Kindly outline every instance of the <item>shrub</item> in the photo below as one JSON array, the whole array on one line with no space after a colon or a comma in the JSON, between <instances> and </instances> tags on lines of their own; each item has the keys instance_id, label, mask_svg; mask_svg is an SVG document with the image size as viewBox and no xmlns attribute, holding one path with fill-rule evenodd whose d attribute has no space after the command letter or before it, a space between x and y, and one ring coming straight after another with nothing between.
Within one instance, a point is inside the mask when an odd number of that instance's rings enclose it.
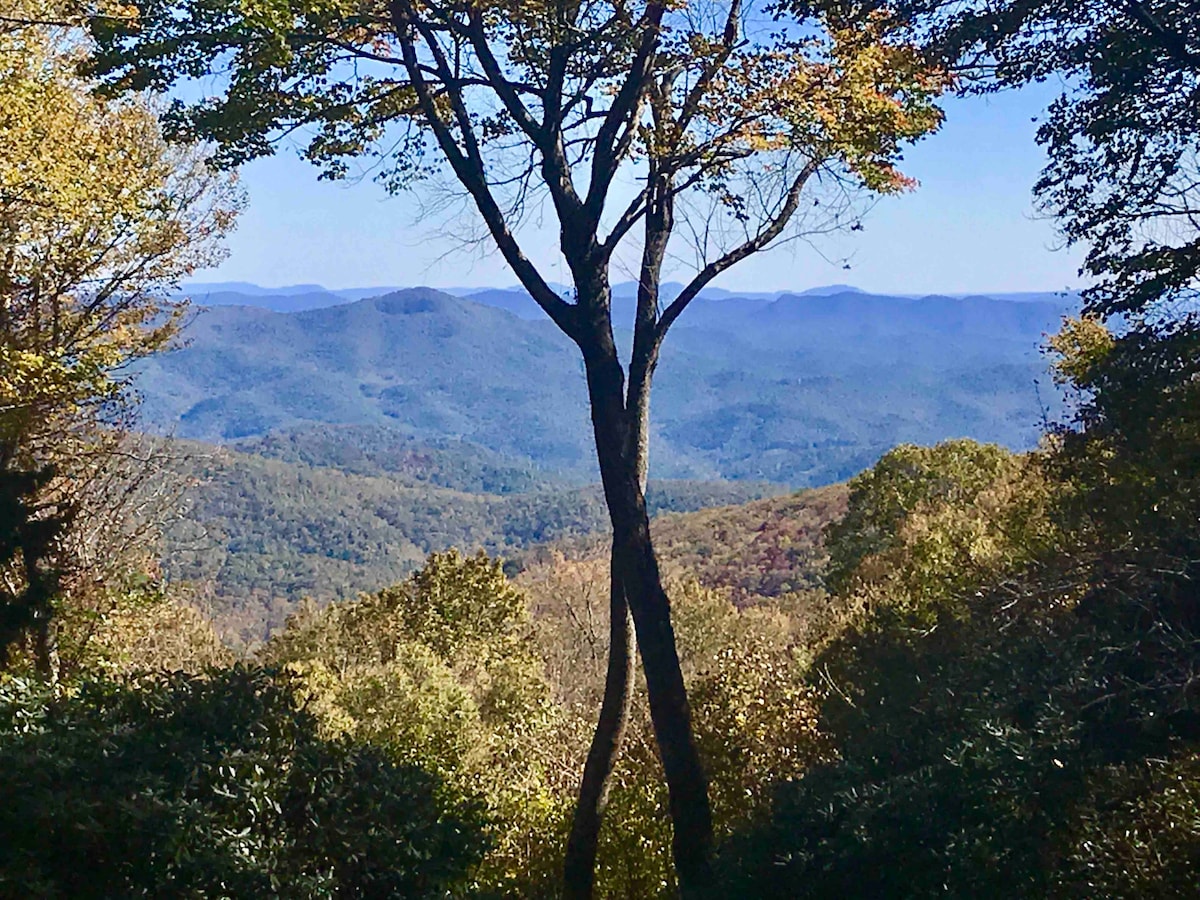
<instances>
[{"instance_id":1,"label":"shrub","mask_svg":"<svg viewBox=\"0 0 1200 900\"><path fill-rule=\"evenodd\" d=\"M371 747L318 737L315 719L299 709L291 685L260 670L238 666L202 677L179 674L148 677L135 682L91 681L65 696L23 679L8 678L0 687L0 891L0 895L74 898L142 896L441 897L465 882L485 849L480 810L437 777L413 765L399 765Z\"/></svg>"}]
</instances>

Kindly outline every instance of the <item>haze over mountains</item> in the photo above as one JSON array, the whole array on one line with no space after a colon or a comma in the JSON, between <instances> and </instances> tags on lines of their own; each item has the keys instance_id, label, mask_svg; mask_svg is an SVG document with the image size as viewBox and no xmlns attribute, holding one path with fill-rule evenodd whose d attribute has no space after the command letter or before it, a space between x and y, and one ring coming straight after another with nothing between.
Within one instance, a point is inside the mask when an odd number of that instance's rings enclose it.
<instances>
[{"instance_id":1,"label":"haze over mountains","mask_svg":"<svg viewBox=\"0 0 1200 900\"><path fill-rule=\"evenodd\" d=\"M168 535L164 564L171 578L205 585L226 636L251 644L282 624L301 596L323 601L394 583L429 553L452 545L510 555L543 541L591 533L607 520L597 488L582 365L577 350L520 291L489 290L462 296L422 287L345 298L314 285L271 291L245 284L208 292L186 330L184 347L140 363L144 421L153 431L230 446L230 454L195 447L189 475L197 480L179 524ZM676 325L664 348L653 400L652 476L660 480L650 491L654 510L689 510L843 480L901 441L929 443L961 435L1023 448L1033 443L1056 402L1038 346L1073 304L1071 298L887 297L834 286L801 294L700 297ZM614 301L619 322L633 319L632 290L622 285Z\"/></svg>"},{"instance_id":2,"label":"haze over mountains","mask_svg":"<svg viewBox=\"0 0 1200 900\"><path fill-rule=\"evenodd\" d=\"M696 301L667 339L655 391L651 459L654 478L769 480L795 486L830 483L860 470L896 443L968 436L1016 447L1030 446L1055 403L1038 347L1076 300L1051 294L1010 297L890 297L837 286L798 293L730 295L714 290ZM270 290L238 283L190 288L200 309L185 332L186 346L141 364L145 422L154 430L209 441L227 442L315 424L391 427L419 441L458 440L568 480L593 481L594 469L582 370L577 352L521 291L404 289L373 297L384 288L331 292L314 285ZM625 284L614 291L616 322L632 322L633 290Z\"/></svg>"},{"instance_id":3,"label":"haze over mountains","mask_svg":"<svg viewBox=\"0 0 1200 900\"><path fill-rule=\"evenodd\" d=\"M232 281L185 284L182 294L201 306L247 305L287 312L315 309L411 289L411 286L385 286L330 289L318 284L301 284L267 288L252 283ZM539 319L544 313L521 287L496 288L488 287L444 287L436 289L447 294L506 309L524 318ZM713 300L742 299L774 300L788 294L802 296L827 296L844 293L868 293L851 285L833 284L797 291L748 292L709 287L700 292L699 298ZM1021 302L1046 302L1058 305L1077 306L1078 296L1071 292L1012 292L1006 293L937 295L958 298L984 296L993 299ZM620 309L623 303L631 318L637 286L632 280L614 285L611 292ZM684 286L677 282L665 282L659 290L665 300L675 297ZM569 286L553 282L549 285L566 298L571 294ZM929 295L889 294L906 299L917 299Z\"/></svg>"}]
</instances>

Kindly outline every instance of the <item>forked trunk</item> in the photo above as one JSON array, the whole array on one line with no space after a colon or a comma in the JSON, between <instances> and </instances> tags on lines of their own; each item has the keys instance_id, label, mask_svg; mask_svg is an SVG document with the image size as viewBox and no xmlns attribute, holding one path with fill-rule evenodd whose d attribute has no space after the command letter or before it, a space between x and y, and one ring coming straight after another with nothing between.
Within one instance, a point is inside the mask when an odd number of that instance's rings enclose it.
<instances>
[{"instance_id":1,"label":"forked trunk","mask_svg":"<svg viewBox=\"0 0 1200 900\"><path fill-rule=\"evenodd\" d=\"M619 577L624 582L646 679L651 717L669 791L673 836L672 849L681 892L686 897L701 896L710 885L709 859L712 842L712 827L706 780L692 734L689 706L672 628L669 601L662 585L657 560L653 551L642 493L634 480L627 509L614 516L614 559Z\"/></svg>"},{"instance_id":2,"label":"forked trunk","mask_svg":"<svg viewBox=\"0 0 1200 900\"><path fill-rule=\"evenodd\" d=\"M582 777L564 861L564 887L567 900L590 900L594 891L599 837L608 797L611 776L622 745L630 710L635 659L633 625L624 588L617 571L614 546L610 562L610 635L605 687L601 709ZM641 489L645 492L648 469L648 430L649 396L647 383L644 391L638 392L627 445L634 455Z\"/></svg>"},{"instance_id":3,"label":"forked trunk","mask_svg":"<svg viewBox=\"0 0 1200 900\"><path fill-rule=\"evenodd\" d=\"M651 717L668 787L673 828L673 855L681 892L686 897L702 895L711 883L709 863L712 841L712 827L706 781L692 734L689 708L670 618L670 608L651 541L636 440L632 440L643 421L640 409L626 410L624 392L624 376L609 334L600 334L595 344L584 348L590 402L601 478L613 528L613 582L621 584L633 621L647 685Z\"/></svg>"}]
</instances>

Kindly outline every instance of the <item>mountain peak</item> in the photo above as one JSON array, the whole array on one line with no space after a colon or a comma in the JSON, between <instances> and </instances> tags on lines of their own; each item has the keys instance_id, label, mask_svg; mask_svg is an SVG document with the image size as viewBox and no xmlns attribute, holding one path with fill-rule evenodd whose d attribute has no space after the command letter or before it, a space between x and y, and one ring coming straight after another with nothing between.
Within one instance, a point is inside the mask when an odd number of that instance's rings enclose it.
<instances>
[{"instance_id":1,"label":"mountain peak","mask_svg":"<svg viewBox=\"0 0 1200 900\"><path fill-rule=\"evenodd\" d=\"M362 301L373 305L380 312L386 315L407 315L437 311L449 305L456 305L455 298L441 291L427 287L414 287L391 292L384 295Z\"/></svg>"},{"instance_id":2,"label":"mountain peak","mask_svg":"<svg viewBox=\"0 0 1200 900\"><path fill-rule=\"evenodd\" d=\"M825 296L848 293L862 294L867 293L861 289L851 285L843 284L835 284L831 285L821 286L811 288L800 292L799 296Z\"/></svg>"}]
</instances>

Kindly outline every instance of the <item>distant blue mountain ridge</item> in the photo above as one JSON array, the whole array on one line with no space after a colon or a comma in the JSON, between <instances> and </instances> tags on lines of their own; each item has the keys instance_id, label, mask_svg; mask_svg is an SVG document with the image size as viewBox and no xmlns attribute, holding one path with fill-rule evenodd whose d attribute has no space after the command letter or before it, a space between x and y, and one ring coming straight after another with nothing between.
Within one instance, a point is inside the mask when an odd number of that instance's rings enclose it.
<instances>
[{"instance_id":1,"label":"distant blue mountain ridge","mask_svg":"<svg viewBox=\"0 0 1200 900\"><path fill-rule=\"evenodd\" d=\"M664 346L653 399L650 472L657 478L766 480L793 486L828 484L861 470L898 442L931 443L951 437L971 437L1020 449L1034 445L1045 421L1061 413L1040 347L1078 300L1054 294L1014 297L881 296L835 285L798 293L700 296ZM596 478L584 379L578 352L521 290L473 290L464 296L429 288L330 292L312 284L272 290L228 282L189 289L197 307L180 348L139 363L145 424L152 430L205 441L232 442L308 427L350 426L393 429L417 441L453 441L481 448L493 457L578 482ZM635 303L629 285L613 291L618 340L627 350Z\"/></svg>"},{"instance_id":2,"label":"distant blue mountain ridge","mask_svg":"<svg viewBox=\"0 0 1200 900\"><path fill-rule=\"evenodd\" d=\"M384 286L331 289L315 284L299 284L268 288L251 283L234 281L184 284L181 294L200 306L222 306L239 305L259 307L278 312L292 312L329 307L413 288L398 286ZM740 292L712 286L700 292L699 298L709 300L776 300L784 296L820 297L851 293L911 300L931 296L959 298L985 296L991 299L1018 302L1051 303L1070 309L1078 305L1078 293L1073 291L1013 292L996 292L984 294L872 294L852 285L832 284L798 291ZM522 287L436 287L439 292L510 311L522 318L537 319L544 314ZM612 289L617 316L626 311L632 316L632 303L636 298L637 282L627 281L614 285ZM684 287L680 282L666 282L661 287L660 296L665 300L673 299ZM551 287L566 298L572 293L569 286L551 282Z\"/></svg>"}]
</instances>

